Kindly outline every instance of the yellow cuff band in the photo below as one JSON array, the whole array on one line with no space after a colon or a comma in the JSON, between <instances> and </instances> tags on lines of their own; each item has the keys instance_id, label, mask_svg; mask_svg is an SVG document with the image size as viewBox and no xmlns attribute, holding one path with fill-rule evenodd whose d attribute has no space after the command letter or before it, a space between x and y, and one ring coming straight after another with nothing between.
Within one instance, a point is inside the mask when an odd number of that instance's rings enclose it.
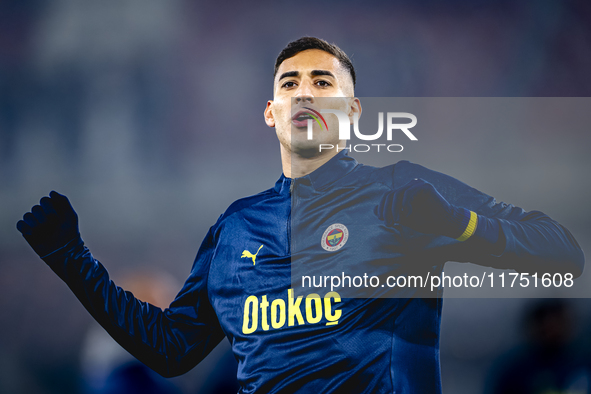
<instances>
[{"instance_id":1,"label":"yellow cuff band","mask_svg":"<svg viewBox=\"0 0 591 394\"><path fill-rule=\"evenodd\" d=\"M468 224L465 230L461 236L456 239L459 241L465 241L473 235L475 231L477 226L478 218L476 213L472 211L470 211L470 219Z\"/></svg>"}]
</instances>

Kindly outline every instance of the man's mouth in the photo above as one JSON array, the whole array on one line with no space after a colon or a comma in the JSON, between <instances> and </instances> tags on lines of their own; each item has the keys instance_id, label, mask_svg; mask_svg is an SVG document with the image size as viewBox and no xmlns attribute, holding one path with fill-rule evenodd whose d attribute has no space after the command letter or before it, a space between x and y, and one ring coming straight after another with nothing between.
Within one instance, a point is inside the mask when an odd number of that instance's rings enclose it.
<instances>
[{"instance_id":1,"label":"man's mouth","mask_svg":"<svg viewBox=\"0 0 591 394\"><path fill-rule=\"evenodd\" d=\"M308 121L309 120L314 120L313 115L312 117L311 112L305 110L301 110L297 112L292 116L292 124L299 128L307 127Z\"/></svg>"}]
</instances>

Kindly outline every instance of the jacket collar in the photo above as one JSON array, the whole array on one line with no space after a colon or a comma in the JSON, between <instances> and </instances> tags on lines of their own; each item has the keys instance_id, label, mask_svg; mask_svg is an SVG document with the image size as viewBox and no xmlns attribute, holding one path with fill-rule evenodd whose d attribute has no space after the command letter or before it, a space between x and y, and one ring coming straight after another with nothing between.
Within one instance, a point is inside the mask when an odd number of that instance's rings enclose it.
<instances>
[{"instance_id":1,"label":"jacket collar","mask_svg":"<svg viewBox=\"0 0 591 394\"><path fill-rule=\"evenodd\" d=\"M311 173L302 177L296 179L298 184L305 185L311 185L314 189L319 190L342 178L354 169L358 164L358 162L347 154L347 150L342 150L320 167ZM285 177L283 173L276 183L274 188L279 194L289 193L292 180L293 179Z\"/></svg>"}]
</instances>

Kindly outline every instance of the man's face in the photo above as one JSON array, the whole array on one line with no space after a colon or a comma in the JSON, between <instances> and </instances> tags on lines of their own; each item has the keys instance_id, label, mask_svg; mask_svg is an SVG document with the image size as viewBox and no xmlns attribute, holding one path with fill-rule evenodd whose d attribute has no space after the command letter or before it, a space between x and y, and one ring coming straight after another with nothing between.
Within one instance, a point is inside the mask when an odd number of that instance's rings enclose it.
<instances>
[{"instance_id":1,"label":"man's face","mask_svg":"<svg viewBox=\"0 0 591 394\"><path fill-rule=\"evenodd\" d=\"M265 111L265 119L268 126L275 127L279 141L288 152L308 156L316 155L319 151L319 144L331 144L336 146L339 142L338 135L338 121L335 115L328 114L324 115L329 130L321 130L317 123L313 122L313 139L308 141L307 132L306 107L318 111L322 109L337 109L349 114L351 119L354 112L361 112L359 100L353 98L354 92L352 80L349 73L340 63L336 57L324 51L316 49L311 49L299 53L283 62L279 67L274 83L274 100L268 101Z\"/></svg>"}]
</instances>

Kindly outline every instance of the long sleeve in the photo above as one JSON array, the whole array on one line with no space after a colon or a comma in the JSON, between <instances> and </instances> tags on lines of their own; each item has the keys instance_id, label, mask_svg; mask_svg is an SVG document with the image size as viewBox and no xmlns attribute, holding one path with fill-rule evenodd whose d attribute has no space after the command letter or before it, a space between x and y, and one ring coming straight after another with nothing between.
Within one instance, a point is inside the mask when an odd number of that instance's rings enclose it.
<instances>
[{"instance_id":1,"label":"long sleeve","mask_svg":"<svg viewBox=\"0 0 591 394\"><path fill-rule=\"evenodd\" d=\"M414 178L420 178L433 184L446 200L454 205L463 207L485 217L498 221L500 231L498 243L492 249L480 244L471 244L469 239L466 243L455 242L450 245L450 256L456 261L467 261L496 268L512 268L519 272L551 272L571 273L576 277L581 275L584 265L584 254L576 240L568 230L545 214L538 211L527 212L521 208L501 202L449 176L406 161L401 161L394 166L394 187L399 187Z\"/></svg>"},{"instance_id":2,"label":"long sleeve","mask_svg":"<svg viewBox=\"0 0 591 394\"><path fill-rule=\"evenodd\" d=\"M173 302L165 310L137 299L129 292L115 285L104 266L94 258L79 236L62 248L45 257L44 260L51 268L68 286L88 311L96 320L118 343L146 365L165 377L177 376L188 371L200 362L225 336L208 298L207 283L210 260L214 250L212 229L203 242L193 265L190 276Z\"/></svg>"}]
</instances>

